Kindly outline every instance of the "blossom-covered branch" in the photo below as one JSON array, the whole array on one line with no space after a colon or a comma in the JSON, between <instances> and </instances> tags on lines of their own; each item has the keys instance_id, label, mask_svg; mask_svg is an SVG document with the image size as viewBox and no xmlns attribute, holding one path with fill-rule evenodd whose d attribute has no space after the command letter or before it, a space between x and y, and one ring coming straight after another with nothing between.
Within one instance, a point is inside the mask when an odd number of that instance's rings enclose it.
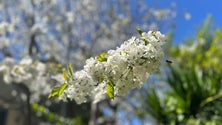
<instances>
[{"instance_id":1,"label":"blossom-covered branch","mask_svg":"<svg viewBox=\"0 0 222 125\"><path fill-rule=\"evenodd\" d=\"M142 32L141 30L138 30L140 37L133 37L127 41L124 42L121 46L116 48L116 50L110 50L106 53L102 53L101 55L94 58L89 58L86 63L83 69L74 73L70 64L66 70L63 74L64 79L64 83L62 86L54 88L52 92L49 97L57 96L61 99L65 100L68 98L75 101L79 104L87 101L90 96L95 102L99 101L103 99L108 95L112 100L116 96L120 96L126 94L129 89L140 88L142 83L146 81L152 73L159 70L159 67L163 58L163 51L161 47L164 43L164 35L157 31Z\"/></svg>"}]
</instances>

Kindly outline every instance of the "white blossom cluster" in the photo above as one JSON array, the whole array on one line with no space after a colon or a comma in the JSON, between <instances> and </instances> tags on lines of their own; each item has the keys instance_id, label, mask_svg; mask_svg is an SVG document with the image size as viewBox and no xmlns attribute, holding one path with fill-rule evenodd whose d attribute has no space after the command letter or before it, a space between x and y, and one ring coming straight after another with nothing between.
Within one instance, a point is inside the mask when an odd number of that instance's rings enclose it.
<instances>
[{"instance_id":1,"label":"white blossom cluster","mask_svg":"<svg viewBox=\"0 0 222 125\"><path fill-rule=\"evenodd\" d=\"M49 82L51 78L50 74L47 71L47 64L43 63L39 61L35 61L31 58L30 57L26 57L21 60L17 65L15 60L12 58L6 58L1 62L0 67L0 73L3 74L3 79L6 84L13 84L11 83L20 84L24 84L29 90L31 94L31 103L37 102L41 99L41 95L47 95L50 93L51 87L55 84L50 84ZM14 94L12 93L14 96L18 96L14 90Z\"/></svg>"},{"instance_id":2,"label":"white blossom cluster","mask_svg":"<svg viewBox=\"0 0 222 125\"><path fill-rule=\"evenodd\" d=\"M7 22L0 22L0 35L1 35L7 32L12 32L14 30L14 26L11 24Z\"/></svg>"},{"instance_id":3,"label":"white blossom cluster","mask_svg":"<svg viewBox=\"0 0 222 125\"><path fill-rule=\"evenodd\" d=\"M68 98L75 101L80 104L87 101L88 97L92 97L95 103L105 98L107 94L112 98L123 95L127 93L129 89L140 88L142 83L146 81L152 73L159 70L159 67L163 58L163 52L161 47L164 43L164 35L157 31L150 31L146 33L142 32L140 37L133 37L127 41L124 42L121 46L116 48L116 50L109 50L106 54L104 53L94 58L90 58L86 60L86 64L82 70L75 72L72 78L67 81L68 87L65 89L60 97L60 99L66 100Z\"/></svg>"}]
</instances>

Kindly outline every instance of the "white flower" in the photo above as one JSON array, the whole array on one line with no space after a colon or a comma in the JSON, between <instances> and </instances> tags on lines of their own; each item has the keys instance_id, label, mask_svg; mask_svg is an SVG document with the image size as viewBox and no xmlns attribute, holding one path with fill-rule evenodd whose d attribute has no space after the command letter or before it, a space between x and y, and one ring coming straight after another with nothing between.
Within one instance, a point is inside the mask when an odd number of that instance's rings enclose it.
<instances>
[{"instance_id":1,"label":"white flower","mask_svg":"<svg viewBox=\"0 0 222 125\"><path fill-rule=\"evenodd\" d=\"M104 62L100 62L97 60L93 58L89 58L91 59L86 60L86 65L84 66L84 70L91 76L94 81L101 81L103 77L102 75L105 69L105 64Z\"/></svg>"},{"instance_id":2,"label":"white flower","mask_svg":"<svg viewBox=\"0 0 222 125\"><path fill-rule=\"evenodd\" d=\"M107 83L103 82L99 84L98 85L95 89L94 92L94 101L92 102L96 103L102 100L106 97L106 84Z\"/></svg>"},{"instance_id":3,"label":"white flower","mask_svg":"<svg viewBox=\"0 0 222 125\"><path fill-rule=\"evenodd\" d=\"M5 83L10 84L12 83L23 84L28 88L31 94L31 103L38 102L41 98L42 95L48 95L50 92L50 90L54 84L50 83L49 84L51 77L48 73L47 70L47 65L41 62L37 61L35 61L31 58L27 56L23 58L22 58L20 62L17 65L14 59L10 58L5 58L0 65L0 72L4 73L3 74L3 79Z\"/></svg>"},{"instance_id":4,"label":"white flower","mask_svg":"<svg viewBox=\"0 0 222 125\"><path fill-rule=\"evenodd\" d=\"M3 78L4 82L8 84L12 82L13 80L12 76L11 75L11 70L15 62L15 60L11 58L7 58L9 57L5 58L2 62L0 66L0 72L4 73L3 74Z\"/></svg>"},{"instance_id":5,"label":"white flower","mask_svg":"<svg viewBox=\"0 0 222 125\"><path fill-rule=\"evenodd\" d=\"M87 101L89 96L93 99L95 103L105 98L107 94L107 86L111 83L113 87L109 88L112 94L115 94L112 96L119 96L127 94L129 89L140 88L142 83L146 81L152 73L158 70L162 60L163 56L163 52L161 47L164 43L164 36L159 31L153 32L155 31L150 31L147 33L142 33L140 38L136 38L138 37L133 37L127 41L124 42L121 46L116 48L116 50L110 50L105 54L102 55L95 58L90 58L87 60L83 70L79 71L74 74L73 78L68 78L74 80L68 81L68 87L64 91L62 95L62 99L70 98L75 100L79 104Z\"/></svg>"},{"instance_id":6,"label":"white flower","mask_svg":"<svg viewBox=\"0 0 222 125\"><path fill-rule=\"evenodd\" d=\"M7 32L11 32L15 29L14 28L13 24L11 24L7 22L0 22L0 35L5 33Z\"/></svg>"},{"instance_id":7,"label":"white flower","mask_svg":"<svg viewBox=\"0 0 222 125\"><path fill-rule=\"evenodd\" d=\"M83 70L80 71L76 72L73 79L75 80L71 81L73 82L68 84L70 84L66 90L64 91L65 95L67 95L68 98L73 99L79 104L87 101L87 98L85 97L92 95L92 88L94 87L94 83L91 77Z\"/></svg>"},{"instance_id":8,"label":"white flower","mask_svg":"<svg viewBox=\"0 0 222 125\"><path fill-rule=\"evenodd\" d=\"M34 61L29 57L27 56L21 59L23 60L20 61L20 65L32 65L30 64Z\"/></svg>"}]
</instances>

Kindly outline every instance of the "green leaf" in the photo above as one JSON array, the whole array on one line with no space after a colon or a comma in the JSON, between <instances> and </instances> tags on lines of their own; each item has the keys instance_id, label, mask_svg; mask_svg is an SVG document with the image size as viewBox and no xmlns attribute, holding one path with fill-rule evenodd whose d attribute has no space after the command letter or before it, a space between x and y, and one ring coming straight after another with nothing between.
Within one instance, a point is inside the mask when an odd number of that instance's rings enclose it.
<instances>
[{"instance_id":1,"label":"green leaf","mask_svg":"<svg viewBox=\"0 0 222 125\"><path fill-rule=\"evenodd\" d=\"M103 62L107 61L107 53L103 52L101 55L97 56L97 58L96 59L101 62Z\"/></svg>"},{"instance_id":2,"label":"green leaf","mask_svg":"<svg viewBox=\"0 0 222 125\"><path fill-rule=\"evenodd\" d=\"M139 28L137 28L137 32L138 32L141 37L143 32L140 28ZM143 39L142 39L145 43L145 45L148 45L149 42L147 40Z\"/></svg>"},{"instance_id":3,"label":"green leaf","mask_svg":"<svg viewBox=\"0 0 222 125\"><path fill-rule=\"evenodd\" d=\"M140 36L142 36L143 31L139 28L136 28L136 29Z\"/></svg>"},{"instance_id":4,"label":"green leaf","mask_svg":"<svg viewBox=\"0 0 222 125\"><path fill-rule=\"evenodd\" d=\"M59 97L63 92L68 86L69 85L65 83L61 86L60 86L58 94Z\"/></svg>"},{"instance_id":5,"label":"green leaf","mask_svg":"<svg viewBox=\"0 0 222 125\"><path fill-rule=\"evenodd\" d=\"M158 38L156 34L156 31L152 31L151 35L152 34L157 40Z\"/></svg>"},{"instance_id":6,"label":"green leaf","mask_svg":"<svg viewBox=\"0 0 222 125\"><path fill-rule=\"evenodd\" d=\"M49 94L48 98L51 98L55 96L59 97L68 86L69 85L65 83L63 84L62 85L58 87L55 87L51 90L53 91Z\"/></svg>"},{"instance_id":7,"label":"green leaf","mask_svg":"<svg viewBox=\"0 0 222 125\"><path fill-rule=\"evenodd\" d=\"M114 99L114 84L112 82L108 82L106 86L106 92L111 99Z\"/></svg>"},{"instance_id":8,"label":"green leaf","mask_svg":"<svg viewBox=\"0 0 222 125\"><path fill-rule=\"evenodd\" d=\"M65 69L63 72L63 78L66 80L64 81L68 81L67 71Z\"/></svg>"},{"instance_id":9,"label":"green leaf","mask_svg":"<svg viewBox=\"0 0 222 125\"><path fill-rule=\"evenodd\" d=\"M207 98L201 102L200 107L203 107L208 104L222 97L222 92L219 93L214 95Z\"/></svg>"},{"instance_id":10,"label":"green leaf","mask_svg":"<svg viewBox=\"0 0 222 125\"><path fill-rule=\"evenodd\" d=\"M68 64L67 67L68 72L67 70L68 74L69 75L72 77L74 74L73 68L71 64Z\"/></svg>"},{"instance_id":11,"label":"green leaf","mask_svg":"<svg viewBox=\"0 0 222 125\"><path fill-rule=\"evenodd\" d=\"M149 42L147 40L143 39L143 40L145 43L145 45L148 45Z\"/></svg>"}]
</instances>

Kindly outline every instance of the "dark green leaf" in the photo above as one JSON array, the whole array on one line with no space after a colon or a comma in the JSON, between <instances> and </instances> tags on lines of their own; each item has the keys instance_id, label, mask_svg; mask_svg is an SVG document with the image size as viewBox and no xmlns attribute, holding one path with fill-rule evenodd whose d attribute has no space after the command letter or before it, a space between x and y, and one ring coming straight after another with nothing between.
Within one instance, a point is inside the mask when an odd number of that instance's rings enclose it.
<instances>
[{"instance_id":1,"label":"dark green leaf","mask_svg":"<svg viewBox=\"0 0 222 125\"><path fill-rule=\"evenodd\" d=\"M140 28L139 28L137 28L137 32L138 32L141 37L143 32ZM143 39L142 39L145 43L145 45L148 45L149 42L147 40Z\"/></svg>"},{"instance_id":2,"label":"dark green leaf","mask_svg":"<svg viewBox=\"0 0 222 125\"><path fill-rule=\"evenodd\" d=\"M140 36L142 36L143 31L139 28L136 29Z\"/></svg>"}]
</instances>

